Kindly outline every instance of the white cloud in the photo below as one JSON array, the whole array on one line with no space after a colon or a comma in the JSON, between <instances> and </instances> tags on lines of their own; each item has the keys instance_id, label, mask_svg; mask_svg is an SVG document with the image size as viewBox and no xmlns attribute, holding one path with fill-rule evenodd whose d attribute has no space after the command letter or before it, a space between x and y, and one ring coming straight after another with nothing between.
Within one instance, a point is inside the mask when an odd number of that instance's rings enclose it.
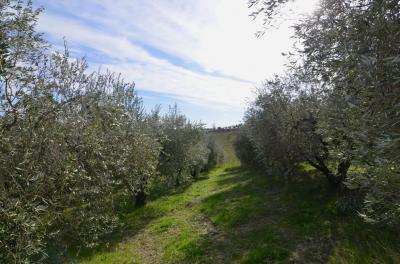
<instances>
[{"instance_id":1,"label":"white cloud","mask_svg":"<svg viewBox=\"0 0 400 264\"><path fill-rule=\"evenodd\" d=\"M293 22L287 21L283 23L279 30L273 30L261 38L255 38L254 33L262 27L250 18L246 0L155 0L151 1L141 0L81 0L53 0L43 3L48 9L39 21L39 29L56 38L66 37L75 47L89 47L105 58L106 63L102 66L122 73L126 79L134 81L140 89L171 94L184 101L202 106L225 109L236 107L244 108L245 98L251 97L251 91L255 85L272 74L282 72L285 59L280 54L289 50L294 42L290 39L291 31L290 26ZM199 65L207 72L220 74L209 74L188 69L183 65L179 66L176 62L161 58L142 48L144 44L173 55L187 62ZM298 13L310 11L317 0L308 0L291 7ZM218 76L234 76L238 80Z\"/></svg>"},{"instance_id":2,"label":"white cloud","mask_svg":"<svg viewBox=\"0 0 400 264\"><path fill-rule=\"evenodd\" d=\"M116 72L120 72L128 81L135 81L138 87L146 90L164 93L168 93L176 96L182 100L196 104L216 108L222 108L239 106L243 107L243 97L248 96L253 84L249 82L238 81L227 78L213 76L194 72L172 64L166 60L161 59L154 57L146 51L138 46L133 44L124 37L118 37L104 34L85 25L79 22L47 14L42 17L40 29L46 32L48 32L61 39L61 34L65 35L70 43L88 46L106 56L117 60L117 63L100 65L92 63L91 68L95 70L98 67L106 68ZM60 33L50 31L54 28L64 28Z\"/></svg>"}]
</instances>

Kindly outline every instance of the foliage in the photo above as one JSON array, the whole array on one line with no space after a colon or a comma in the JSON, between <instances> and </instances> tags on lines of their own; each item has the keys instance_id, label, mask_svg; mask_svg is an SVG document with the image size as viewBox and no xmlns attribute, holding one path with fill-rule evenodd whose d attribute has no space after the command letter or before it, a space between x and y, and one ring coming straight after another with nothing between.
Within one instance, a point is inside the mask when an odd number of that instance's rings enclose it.
<instances>
[{"instance_id":1,"label":"foliage","mask_svg":"<svg viewBox=\"0 0 400 264\"><path fill-rule=\"evenodd\" d=\"M207 161L205 168L205 170L209 170L224 162L224 151L221 145L217 141L214 137L210 136L206 139L207 141L207 145L206 145L209 152L208 154Z\"/></svg>"},{"instance_id":2,"label":"foliage","mask_svg":"<svg viewBox=\"0 0 400 264\"><path fill-rule=\"evenodd\" d=\"M88 66L85 60L72 60L66 47L64 53L56 52L50 53L47 49L48 45L35 30L36 21L41 10L33 10L31 1L8 0L0 2L0 70L0 193L0 263L20 263L43 262L49 258L49 247L95 247L104 236L111 233L118 225L117 203L124 200L139 206L143 205L155 179L164 173L180 182L191 170L196 173L206 166L208 153L201 126L190 122L174 108L162 119L157 109L151 114L145 113L141 100L136 94L134 83L125 82L119 75L109 72L87 72Z\"/></svg>"},{"instance_id":3,"label":"foliage","mask_svg":"<svg viewBox=\"0 0 400 264\"><path fill-rule=\"evenodd\" d=\"M279 14L282 9L287 3L291 1L292 0L265 0L263 1L259 0L248 0L248 4L250 9L252 9L252 13L249 15L251 16L255 19L261 15L263 19L263 23L265 27L263 31L258 32L257 35L259 35L264 34L266 29L271 25Z\"/></svg>"},{"instance_id":4,"label":"foliage","mask_svg":"<svg viewBox=\"0 0 400 264\"><path fill-rule=\"evenodd\" d=\"M170 107L169 111L162 119L162 130L165 136L165 140L162 144L162 150L159 162L159 169L161 173L169 178L169 182L178 186L184 182L189 180L189 176L197 177L199 172L207 163L208 151L203 141L204 133L201 124L193 123L187 120L185 116L179 113L176 104L174 107Z\"/></svg>"},{"instance_id":5,"label":"foliage","mask_svg":"<svg viewBox=\"0 0 400 264\"><path fill-rule=\"evenodd\" d=\"M257 167L261 167L263 166L257 155L257 153L252 142L251 142L249 137L245 133L241 133L237 139L236 140L234 145L235 149L235 152L239 159L242 165L247 166Z\"/></svg>"},{"instance_id":6,"label":"foliage","mask_svg":"<svg viewBox=\"0 0 400 264\"><path fill-rule=\"evenodd\" d=\"M314 83L306 83L296 75L289 75L285 77L277 77L264 83L263 87L258 90L257 98L246 113L246 124L241 142L237 143L237 151L245 163L251 163L252 156L255 162L261 162L268 170L279 171L289 180L301 162L307 162L322 172L333 185L341 185L346 178L350 162L346 155L334 155L333 150L337 148L322 131L323 127L324 114L330 110L322 102L329 102L329 97L324 93L317 90L318 86Z\"/></svg>"},{"instance_id":7,"label":"foliage","mask_svg":"<svg viewBox=\"0 0 400 264\"><path fill-rule=\"evenodd\" d=\"M325 33L316 40L315 22L307 21L298 31L300 36L305 39L304 43L307 69L317 78L323 78L325 84L335 88L332 94L340 100L343 110L351 124L345 127L339 127L331 131L337 131L341 129L354 145L351 155L355 156L367 169L366 175L360 174L352 176L352 188L359 187L367 192L363 217L368 220L394 224L399 221L398 208L400 201L396 195L398 187L397 179L399 175L398 164L399 99L398 78L400 76L399 51L400 38L399 33L400 8L397 1L364 1L324 1L320 13L316 15L319 21L318 29ZM323 64L324 69L323 74L318 74L319 70ZM315 42L308 41L313 37ZM317 55L319 63L315 62ZM302 36L307 35L307 39Z\"/></svg>"},{"instance_id":8,"label":"foliage","mask_svg":"<svg viewBox=\"0 0 400 264\"><path fill-rule=\"evenodd\" d=\"M258 92L258 97L249 108L246 117L246 135L256 151L255 158L261 157L267 167L275 166L284 168L286 172L291 172L292 168L303 162L307 162L326 175L329 181L340 188L342 197L351 192L357 192L364 195L363 210L360 215L368 222L397 225L399 221L399 209L400 200L398 195L399 161L399 81L400 11L398 1L388 0L383 1L361 0L321 0L321 6L315 13L295 26L295 36L302 45L296 50L301 59L292 60L293 64L286 76L269 80ZM266 19L270 19L286 1L253 1L259 5L264 5ZM351 166L358 168L351 171ZM255 14L262 15L263 11Z\"/></svg>"}]
</instances>

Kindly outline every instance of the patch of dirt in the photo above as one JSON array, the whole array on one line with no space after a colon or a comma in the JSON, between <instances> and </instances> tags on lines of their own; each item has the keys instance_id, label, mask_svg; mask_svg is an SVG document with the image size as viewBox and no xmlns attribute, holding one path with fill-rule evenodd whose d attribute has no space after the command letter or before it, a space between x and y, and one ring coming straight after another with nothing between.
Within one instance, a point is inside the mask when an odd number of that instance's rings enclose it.
<instances>
[{"instance_id":1,"label":"patch of dirt","mask_svg":"<svg viewBox=\"0 0 400 264\"><path fill-rule=\"evenodd\" d=\"M162 259L163 252L155 240L151 239L151 236L150 236L144 232L145 233L140 233L136 235L132 242L133 242L133 246L137 247L137 248L136 252L144 263L155 264L160 263L162 262L158 262Z\"/></svg>"},{"instance_id":2,"label":"patch of dirt","mask_svg":"<svg viewBox=\"0 0 400 264\"><path fill-rule=\"evenodd\" d=\"M260 217L251 221L251 222L240 225L235 228L235 231L239 234L247 234L256 230L266 229L265 228L265 227L270 226L275 230L278 225L279 227L279 218L275 216L268 216L266 217Z\"/></svg>"},{"instance_id":3,"label":"patch of dirt","mask_svg":"<svg viewBox=\"0 0 400 264\"><path fill-rule=\"evenodd\" d=\"M188 208L192 208L201 203L204 199L204 197L199 197L194 199L186 205Z\"/></svg>"},{"instance_id":4,"label":"patch of dirt","mask_svg":"<svg viewBox=\"0 0 400 264\"><path fill-rule=\"evenodd\" d=\"M327 263L330 256L334 247L334 241L324 238L313 239L305 240L297 244L296 248L292 252L291 258L289 263L297 264L320 263Z\"/></svg>"},{"instance_id":5,"label":"patch of dirt","mask_svg":"<svg viewBox=\"0 0 400 264\"><path fill-rule=\"evenodd\" d=\"M220 232L217 226L208 218L204 215L202 214L196 217L193 225L197 227L200 231L201 236L212 236L217 234Z\"/></svg>"}]
</instances>

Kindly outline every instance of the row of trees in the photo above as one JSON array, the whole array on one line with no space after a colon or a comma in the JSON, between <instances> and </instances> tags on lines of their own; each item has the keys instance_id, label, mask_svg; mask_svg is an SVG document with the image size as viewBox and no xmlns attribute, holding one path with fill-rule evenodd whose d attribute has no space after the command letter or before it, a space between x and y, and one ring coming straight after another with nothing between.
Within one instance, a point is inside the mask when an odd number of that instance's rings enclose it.
<instances>
[{"instance_id":1,"label":"row of trees","mask_svg":"<svg viewBox=\"0 0 400 264\"><path fill-rule=\"evenodd\" d=\"M291 181L296 174L295 170L299 164L306 162L325 175L330 184L343 196L351 190L363 196L359 213L367 222L386 224L394 226L399 225L400 215L400 164L400 6L397 0L321 0L319 10L295 26L295 36L300 44L286 74L269 80L258 90L257 97L246 112L243 135L236 144L239 156L244 163L278 169ZM268 20L279 12L279 7L288 1L250 1L255 10L254 15L265 14Z\"/></svg>"},{"instance_id":2,"label":"row of trees","mask_svg":"<svg viewBox=\"0 0 400 264\"><path fill-rule=\"evenodd\" d=\"M21 263L42 262L46 259L49 245L79 245L87 247L95 246L101 237L113 231L118 225L116 208L121 201L128 201L140 206L144 204L148 195L157 187L171 188L198 177L200 172L216 164L221 155L215 143L205 137L202 125L191 122L173 106L166 115L161 115L159 109L146 113L132 83L125 82L120 76L113 73L88 73L86 60L72 60L67 49L62 53L49 51L49 46L35 30L35 25L41 10L34 10L31 3L17 0L0 1L0 207L0 263Z\"/></svg>"}]
</instances>

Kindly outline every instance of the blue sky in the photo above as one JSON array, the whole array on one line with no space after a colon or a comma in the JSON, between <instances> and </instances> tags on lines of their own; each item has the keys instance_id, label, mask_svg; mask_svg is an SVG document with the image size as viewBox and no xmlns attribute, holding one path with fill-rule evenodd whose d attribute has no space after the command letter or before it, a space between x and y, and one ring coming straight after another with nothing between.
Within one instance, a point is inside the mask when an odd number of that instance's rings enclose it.
<instances>
[{"instance_id":1,"label":"blue sky","mask_svg":"<svg viewBox=\"0 0 400 264\"><path fill-rule=\"evenodd\" d=\"M283 72L286 60L280 53L289 51L293 45L291 25L293 20L282 21L280 28L270 30L261 38L256 38L254 33L262 28L261 21L254 21L250 18L246 0L80 0L34 0L34 5L44 7L45 11L40 17L38 30L45 33L45 38L57 48L62 49L64 36L66 38L72 55L76 57L85 57L90 64L90 70L107 69L121 73L126 80L135 82L138 93L143 99L146 108L150 109L159 103L164 110L176 102L181 110L192 120L202 121L208 125L224 126L240 123L247 104L253 96L254 89L267 77ZM315 5L315 0L306 0L291 4L286 10L291 18L311 11Z\"/></svg>"}]
</instances>

